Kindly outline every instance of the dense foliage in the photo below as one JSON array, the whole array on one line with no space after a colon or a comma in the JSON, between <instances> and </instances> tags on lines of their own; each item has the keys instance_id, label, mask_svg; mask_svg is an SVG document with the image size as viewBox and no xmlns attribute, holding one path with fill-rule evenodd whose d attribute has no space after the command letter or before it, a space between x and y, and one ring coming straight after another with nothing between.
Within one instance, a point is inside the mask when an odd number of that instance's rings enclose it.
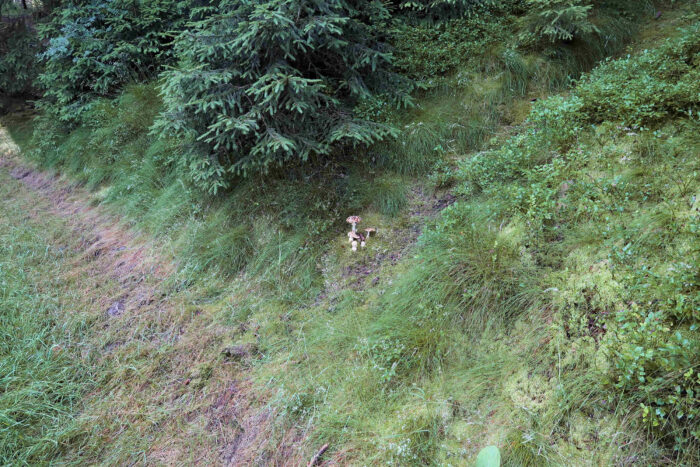
<instances>
[{"instance_id":1,"label":"dense foliage","mask_svg":"<svg viewBox=\"0 0 700 467\"><path fill-rule=\"evenodd\" d=\"M634 26L639 18L654 11L649 1L644 0L527 0L522 4L524 12L519 18L519 40L522 48L541 51L557 59L567 61L573 58L584 66L578 72L593 68L596 62L620 51L634 34Z\"/></svg>"},{"instance_id":2,"label":"dense foliage","mask_svg":"<svg viewBox=\"0 0 700 467\"><path fill-rule=\"evenodd\" d=\"M599 30L591 23L590 18L593 9L593 5L583 0L528 0L526 4L528 11L527 17L529 32L537 38L543 38L552 42L563 40L570 41L583 35L590 34Z\"/></svg>"},{"instance_id":3,"label":"dense foliage","mask_svg":"<svg viewBox=\"0 0 700 467\"><path fill-rule=\"evenodd\" d=\"M164 65L172 61L172 31L184 28L188 6L187 1L164 0L141 1L135 0L92 0L84 2L70 2L56 10L51 21L41 28L41 38L47 42L46 50L40 55L44 68L38 80L44 92L42 106L64 121L74 123L97 97L114 95L125 83L154 78Z\"/></svg>"},{"instance_id":4,"label":"dense foliage","mask_svg":"<svg viewBox=\"0 0 700 467\"><path fill-rule=\"evenodd\" d=\"M5 40L0 40L0 95L27 95L33 90L33 82L37 74L37 65L34 57L39 50L37 36L22 23L20 26L6 26L6 30L0 30L0 36L4 36Z\"/></svg>"},{"instance_id":5,"label":"dense foliage","mask_svg":"<svg viewBox=\"0 0 700 467\"><path fill-rule=\"evenodd\" d=\"M507 4L514 3L514 0L510 0L502 2L491 0L393 0L392 3L395 8L395 12L399 14L406 15L408 20L417 19L431 23L440 22L448 19L472 15L477 8L482 7L488 7L503 3Z\"/></svg>"},{"instance_id":6,"label":"dense foliage","mask_svg":"<svg viewBox=\"0 0 700 467\"><path fill-rule=\"evenodd\" d=\"M581 111L585 113L590 121L595 122L606 120L620 120L630 125L644 126L665 119L684 115L692 117L697 115L700 108L700 97L697 92L700 79L700 28L695 27L688 30L680 39L668 42L653 51L645 50L640 55L607 62L585 77L579 85L576 93L581 104Z\"/></svg>"},{"instance_id":7,"label":"dense foliage","mask_svg":"<svg viewBox=\"0 0 700 467\"><path fill-rule=\"evenodd\" d=\"M344 151L398 135L394 124L397 107L409 105L413 79L424 85L469 63L486 49L492 49L495 65L477 64L517 74L528 66L515 50L538 43L558 43L600 35L599 43L615 43L615 35L606 33L604 11L628 11L624 0L608 0L592 3L543 0L496 2L485 0L447 0L382 2L377 0L248 0L241 2L223 0L204 5L188 0L92 0L84 2L67 2L52 10L48 23L38 26L43 47L34 35L13 37L12 50L0 65L22 78L23 88L34 80L43 93L40 106L71 128L80 123L99 97L115 98L126 84L161 78L164 109L153 131L166 138L177 137L183 144L180 157L174 160L189 180L212 194L229 185L236 178ZM519 41L506 43L506 29L517 26L510 18L525 14Z\"/></svg>"},{"instance_id":8,"label":"dense foliage","mask_svg":"<svg viewBox=\"0 0 700 467\"><path fill-rule=\"evenodd\" d=\"M40 12L35 5L23 7L18 4L5 0L1 0L0 5L0 98L11 96L31 96L35 90L34 81L38 73L38 66L36 55L40 50L40 43L36 33L35 22L40 19ZM46 9L51 8L52 1L42 5Z\"/></svg>"},{"instance_id":9,"label":"dense foliage","mask_svg":"<svg viewBox=\"0 0 700 467\"><path fill-rule=\"evenodd\" d=\"M472 67L481 63L486 51L507 47L510 34L506 29L514 7L508 1L494 5L478 5L472 10L474 14L463 17L449 18L436 24L423 22L415 24L396 22L394 31L395 63L398 69L409 76L425 83L437 81L442 77L448 76L456 70Z\"/></svg>"},{"instance_id":10,"label":"dense foliage","mask_svg":"<svg viewBox=\"0 0 700 467\"><path fill-rule=\"evenodd\" d=\"M194 16L201 19L180 35L176 47L179 63L176 69L164 73L165 112L160 127L165 134L175 134L196 141L188 164L195 180L212 192L226 185L228 177L263 170L292 161L307 161L311 156L328 154L338 144L367 144L390 135L390 128L354 117L352 109L357 102L376 93L391 93L400 105L408 103L408 96L400 92L401 79L390 71L390 55L382 36L382 26L390 17L382 2L371 0L335 0L324 2L304 0L256 0L236 1L222 0L216 7L197 9Z\"/></svg>"}]
</instances>

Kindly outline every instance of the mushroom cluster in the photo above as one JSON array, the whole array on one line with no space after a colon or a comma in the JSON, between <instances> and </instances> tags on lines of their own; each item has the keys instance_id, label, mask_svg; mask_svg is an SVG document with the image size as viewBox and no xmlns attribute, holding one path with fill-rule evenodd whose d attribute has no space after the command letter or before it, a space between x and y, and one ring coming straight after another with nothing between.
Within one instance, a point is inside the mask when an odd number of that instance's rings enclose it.
<instances>
[{"instance_id":1,"label":"mushroom cluster","mask_svg":"<svg viewBox=\"0 0 700 467\"><path fill-rule=\"evenodd\" d=\"M358 241L359 241L361 247L365 248L367 239L370 237L371 233L376 232L376 228L365 228L364 230L365 234L359 233L357 231L357 224L361 222L361 218L358 216L350 216L345 220L352 225L352 230L348 234L349 242L351 243L352 251L357 251Z\"/></svg>"}]
</instances>

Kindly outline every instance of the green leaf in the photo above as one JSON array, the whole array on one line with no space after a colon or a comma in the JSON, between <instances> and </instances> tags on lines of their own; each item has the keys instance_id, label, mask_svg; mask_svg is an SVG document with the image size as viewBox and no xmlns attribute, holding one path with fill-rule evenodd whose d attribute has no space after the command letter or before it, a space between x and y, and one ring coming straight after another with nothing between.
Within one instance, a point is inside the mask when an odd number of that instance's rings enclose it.
<instances>
[{"instance_id":1,"label":"green leaf","mask_svg":"<svg viewBox=\"0 0 700 467\"><path fill-rule=\"evenodd\" d=\"M481 450L476 459L475 467L500 467L501 462L501 458L500 451L496 446L487 446Z\"/></svg>"}]
</instances>

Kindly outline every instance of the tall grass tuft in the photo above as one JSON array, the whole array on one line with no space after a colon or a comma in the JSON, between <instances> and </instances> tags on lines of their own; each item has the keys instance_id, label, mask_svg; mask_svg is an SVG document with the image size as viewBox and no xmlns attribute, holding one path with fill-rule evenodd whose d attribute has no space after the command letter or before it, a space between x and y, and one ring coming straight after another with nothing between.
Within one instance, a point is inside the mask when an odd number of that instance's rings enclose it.
<instances>
[{"instance_id":1,"label":"tall grass tuft","mask_svg":"<svg viewBox=\"0 0 700 467\"><path fill-rule=\"evenodd\" d=\"M402 350L389 365L398 364L397 371L407 374L418 369L428 371L438 367L452 345L448 336L457 329L460 334L477 336L490 327L500 328L510 322L535 302L538 296L535 268L523 245L525 229L518 219L491 218L492 206L478 206L458 203L447 209L441 221L421 236L420 249L410 270L383 296L378 305L378 316L373 333L377 340Z\"/></svg>"}]
</instances>

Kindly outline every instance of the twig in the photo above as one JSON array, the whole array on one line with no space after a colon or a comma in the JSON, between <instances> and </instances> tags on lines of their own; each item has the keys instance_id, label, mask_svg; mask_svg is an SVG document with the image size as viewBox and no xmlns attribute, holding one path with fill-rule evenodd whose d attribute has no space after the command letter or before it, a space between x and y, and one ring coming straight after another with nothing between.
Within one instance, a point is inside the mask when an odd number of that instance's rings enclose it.
<instances>
[{"instance_id":1,"label":"twig","mask_svg":"<svg viewBox=\"0 0 700 467\"><path fill-rule=\"evenodd\" d=\"M324 444L321 448L314 456L309 462L306 467L311 467L315 466L319 462L320 458L325 452L328 448L330 444Z\"/></svg>"}]
</instances>

